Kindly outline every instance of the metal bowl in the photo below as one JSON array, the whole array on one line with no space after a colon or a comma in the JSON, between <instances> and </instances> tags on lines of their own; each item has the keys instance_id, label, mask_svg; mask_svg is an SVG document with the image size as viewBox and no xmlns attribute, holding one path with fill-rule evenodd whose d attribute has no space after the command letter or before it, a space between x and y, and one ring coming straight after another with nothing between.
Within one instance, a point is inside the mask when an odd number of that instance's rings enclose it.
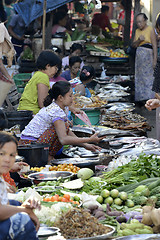
<instances>
[{"instance_id":1,"label":"metal bowl","mask_svg":"<svg viewBox=\"0 0 160 240\"><path fill-rule=\"evenodd\" d=\"M41 182L42 181L49 181L56 180L60 177L64 179L71 177L75 174L74 173L66 171L54 171L50 172L43 172L33 173L29 175L28 174L28 178L32 181L33 181L34 184L37 184Z\"/></svg>"}]
</instances>

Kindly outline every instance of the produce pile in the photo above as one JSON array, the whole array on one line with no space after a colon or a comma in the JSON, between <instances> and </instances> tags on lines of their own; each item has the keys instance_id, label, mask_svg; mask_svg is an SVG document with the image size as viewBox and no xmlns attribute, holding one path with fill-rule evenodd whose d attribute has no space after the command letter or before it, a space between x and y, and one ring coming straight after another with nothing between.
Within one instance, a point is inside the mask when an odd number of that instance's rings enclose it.
<instances>
[{"instance_id":1,"label":"produce pile","mask_svg":"<svg viewBox=\"0 0 160 240\"><path fill-rule=\"evenodd\" d=\"M94 172L88 168L79 169L77 173L77 179L57 179L57 181L44 181L35 186L33 184L32 189L21 189L26 192L26 196L31 195L38 197L41 200L42 206L41 212L36 210L36 214L40 220L41 223L60 228L62 235L67 239L81 238L95 236L111 232L115 227L116 231L113 235L117 237L138 234L145 234L160 233L160 226L159 221L160 213L160 159L154 155L147 155L143 153L131 160L126 164L108 172L103 172L101 176L98 177L94 176ZM17 200L25 201L22 191L16 195Z\"/></svg>"}]
</instances>

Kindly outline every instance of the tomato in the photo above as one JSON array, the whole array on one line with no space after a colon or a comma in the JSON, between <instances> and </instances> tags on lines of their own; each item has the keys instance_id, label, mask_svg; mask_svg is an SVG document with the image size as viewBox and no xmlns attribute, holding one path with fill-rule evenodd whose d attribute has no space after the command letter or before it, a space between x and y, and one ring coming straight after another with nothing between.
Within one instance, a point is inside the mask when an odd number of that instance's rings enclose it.
<instances>
[{"instance_id":1,"label":"tomato","mask_svg":"<svg viewBox=\"0 0 160 240\"><path fill-rule=\"evenodd\" d=\"M58 201L62 201L63 197L60 197L59 195Z\"/></svg>"},{"instance_id":2,"label":"tomato","mask_svg":"<svg viewBox=\"0 0 160 240\"><path fill-rule=\"evenodd\" d=\"M65 199L70 200L70 195L69 194L65 194L64 193L63 198L67 198Z\"/></svg>"},{"instance_id":3,"label":"tomato","mask_svg":"<svg viewBox=\"0 0 160 240\"><path fill-rule=\"evenodd\" d=\"M63 196L61 202L69 202L67 201L69 200L64 197Z\"/></svg>"},{"instance_id":4,"label":"tomato","mask_svg":"<svg viewBox=\"0 0 160 240\"><path fill-rule=\"evenodd\" d=\"M56 196L52 196L51 199L52 202L58 201L58 197Z\"/></svg>"}]
</instances>

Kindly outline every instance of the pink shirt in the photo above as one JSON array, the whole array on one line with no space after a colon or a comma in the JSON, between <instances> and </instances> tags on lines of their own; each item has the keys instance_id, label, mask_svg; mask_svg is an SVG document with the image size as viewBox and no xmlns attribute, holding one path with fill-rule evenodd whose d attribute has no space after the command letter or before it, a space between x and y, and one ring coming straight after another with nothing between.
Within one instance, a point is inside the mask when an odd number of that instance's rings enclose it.
<instances>
[{"instance_id":1,"label":"pink shirt","mask_svg":"<svg viewBox=\"0 0 160 240\"><path fill-rule=\"evenodd\" d=\"M61 26L57 24L53 26L52 31L53 36L55 33L64 32L66 31L66 28Z\"/></svg>"},{"instance_id":2,"label":"pink shirt","mask_svg":"<svg viewBox=\"0 0 160 240\"><path fill-rule=\"evenodd\" d=\"M55 78L54 77L49 79L50 85L51 89L53 85L53 84L59 81L68 81L66 79L60 76L59 76Z\"/></svg>"}]
</instances>

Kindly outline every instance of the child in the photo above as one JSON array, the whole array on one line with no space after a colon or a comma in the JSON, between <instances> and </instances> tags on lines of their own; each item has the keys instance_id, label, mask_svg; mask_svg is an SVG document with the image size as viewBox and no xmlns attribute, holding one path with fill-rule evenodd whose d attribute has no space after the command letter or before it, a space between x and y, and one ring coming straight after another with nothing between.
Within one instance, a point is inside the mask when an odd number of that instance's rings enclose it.
<instances>
[{"instance_id":1,"label":"child","mask_svg":"<svg viewBox=\"0 0 160 240\"><path fill-rule=\"evenodd\" d=\"M80 73L80 77L81 83L76 86L73 90L74 92L79 93L80 93L80 95L90 98L91 96L91 94L88 88L87 89L87 84L88 84L92 81L95 74L95 71L93 67L91 66L84 66L81 71Z\"/></svg>"},{"instance_id":2,"label":"child","mask_svg":"<svg viewBox=\"0 0 160 240\"><path fill-rule=\"evenodd\" d=\"M72 88L69 82L65 81L60 81L55 83L49 91L49 95L47 97L44 102L45 107L40 110L22 132L21 138L19 142L21 144L28 144L32 142L42 143L46 143L50 145L49 152L49 160L53 159L56 153L61 149L63 145L70 145L68 144L78 145L86 148L86 149L95 151L97 149L99 150L100 148L94 145L87 143L97 143L102 139L97 137L97 133L88 138L78 138L69 128L67 121L68 107L71 106L73 99L73 95Z\"/></svg>"},{"instance_id":3,"label":"child","mask_svg":"<svg viewBox=\"0 0 160 240\"><path fill-rule=\"evenodd\" d=\"M67 81L71 81L70 80L75 78L78 77L80 68L80 65L82 61L80 57L76 56L74 56L70 58L69 61L69 70L67 70L61 74L61 77L65 78Z\"/></svg>"},{"instance_id":4,"label":"child","mask_svg":"<svg viewBox=\"0 0 160 240\"><path fill-rule=\"evenodd\" d=\"M32 199L28 199L20 206L19 202L14 201L14 204L12 205L9 204L7 193L7 186L2 176L4 174L8 172L12 167L15 161L15 157L17 154L17 141L13 136L9 134L4 132L0 132L0 239L11 239L22 240L20 239L28 240L26 239L36 240L38 239L36 235L36 230L38 230L40 225L38 219L32 210L37 208L40 209L39 201Z\"/></svg>"},{"instance_id":5,"label":"child","mask_svg":"<svg viewBox=\"0 0 160 240\"><path fill-rule=\"evenodd\" d=\"M37 65L38 71L34 73L33 77L30 80L26 86L23 93L19 103L18 110L28 110L33 111L33 114L36 114L43 106L43 102L45 98L48 94L49 88L50 90L49 78L51 78L55 75L58 70L59 66L61 66L61 61L59 57L51 50L45 50L40 53L40 54L37 60Z\"/></svg>"}]
</instances>

